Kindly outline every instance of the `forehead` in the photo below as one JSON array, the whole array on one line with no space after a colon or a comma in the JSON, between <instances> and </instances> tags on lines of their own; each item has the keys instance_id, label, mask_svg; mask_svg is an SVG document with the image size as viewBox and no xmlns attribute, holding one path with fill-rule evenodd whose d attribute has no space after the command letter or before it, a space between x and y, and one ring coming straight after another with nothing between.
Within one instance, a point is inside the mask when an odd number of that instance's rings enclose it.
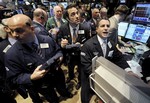
<instances>
[{"instance_id":1,"label":"forehead","mask_svg":"<svg viewBox=\"0 0 150 103\"><path fill-rule=\"evenodd\" d=\"M94 9L93 12L95 13L99 12L99 9Z\"/></svg>"},{"instance_id":2,"label":"forehead","mask_svg":"<svg viewBox=\"0 0 150 103\"><path fill-rule=\"evenodd\" d=\"M79 11L74 7L68 9L68 13L70 14L74 12L75 12Z\"/></svg>"},{"instance_id":3,"label":"forehead","mask_svg":"<svg viewBox=\"0 0 150 103\"><path fill-rule=\"evenodd\" d=\"M57 6L55 9L55 11L61 11L62 10L61 7Z\"/></svg>"},{"instance_id":4,"label":"forehead","mask_svg":"<svg viewBox=\"0 0 150 103\"><path fill-rule=\"evenodd\" d=\"M21 17L22 16L18 17L17 16L15 17L14 17L10 19L9 18L8 24L10 25L7 25L14 28L18 27L22 27L25 26L28 20L28 18L23 16Z\"/></svg>"},{"instance_id":5,"label":"forehead","mask_svg":"<svg viewBox=\"0 0 150 103\"><path fill-rule=\"evenodd\" d=\"M110 24L109 20L107 20L103 19L99 21L99 25L104 25L105 24L110 25Z\"/></svg>"}]
</instances>

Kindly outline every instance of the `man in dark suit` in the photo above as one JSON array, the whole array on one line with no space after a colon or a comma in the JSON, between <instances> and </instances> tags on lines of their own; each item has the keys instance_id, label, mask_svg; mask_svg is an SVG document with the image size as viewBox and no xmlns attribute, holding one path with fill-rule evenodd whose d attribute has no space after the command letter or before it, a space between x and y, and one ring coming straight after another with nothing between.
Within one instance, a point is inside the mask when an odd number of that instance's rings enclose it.
<instances>
[{"instance_id":1,"label":"man in dark suit","mask_svg":"<svg viewBox=\"0 0 150 103\"><path fill-rule=\"evenodd\" d=\"M23 85L30 93L30 98L31 96L33 102L36 103L42 103L42 101L37 93L41 93L46 99L48 102L53 103L59 103L57 95L54 89L55 87L61 96L68 97L72 97L71 93L66 89L65 80L63 73L58 63L53 64L53 66L48 67L48 69L40 67L42 63L43 64L48 60L52 58L57 55L60 55L60 58L56 60L60 60L62 56L62 52L61 52L60 48L53 39L47 36L41 35L35 35L34 31L34 27L32 25L32 21L28 16L21 14L20 14L13 16L10 21L9 19L9 24L8 26L10 30L15 36L17 38L17 42L9 49L5 55L5 61L7 73L7 77L10 82L14 85L18 86Z\"/></svg>"},{"instance_id":2,"label":"man in dark suit","mask_svg":"<svg viewBox=\"0 0 150 103\"><path fill-rule=\"evenodd\" d=\"M81 99L82 103L89 103L90 99L92 95L92 92L89 85L89 76L92 72L92 59L96 56L102 56L121 67L121 68L126 69L126 71L133 75L138 76L134 74L133 73L129 67L127 63L123 57L122 53L118 50L113 42L108 39L109 35L110 20L109 22L108 18L103 18L96 23L98 23L96 27L96 29L97 35L93 36L92 38L85 42L81 49L81 68L82 66L81 73Z\"/></svg>"},{"instance_id":3,"label":"man in dark suit","mask_svg":"<svg viewBox=\"0 0 150 103\"><path fill-rule=\"evenodd\" d=\"M11 33L7 31L7 27L6 27L8 19L9 18L5 19L2 20L3 26L1 25L3 28L0 29L1 33L1 37L2 35L7 37L5 39L5 41L4 39L1 43L0 41L0 58L1 56L0 61L0 95L1 99L0 100L5 103L16 103L16 101L13 96L14 94L14 93L9 86L6 79L6 71L4 61L4 56L7 51L11 46L12 45L16 42L16 40Z\"/></svg>"},{"instance_id":4,"label":"man in dark suit","mask_svg":"<svg viewBox=\"0 0 150 103\"><path fill-rule=\"evenodd\" d=\"M38 8L34 10L33 15L33 22L34 30L37 35L44 35L48 36L49 34L45 27L45 24L48 18L48 16L47 12L40 8Z\"/></svg>"},{"instance_id":5,"label":"man in dark suit","mask_svg":"<svg viewBox=\"0 0 150 103\"><path fill-rule=\"evenodd\" d=\"M74 69L77 64L78 68L78 74L79 72L78 79L78 83L76 87L77 87L78 90L80 86L81 81L80 83L80 47L76 46L77 47L67 48L67 45L76 44L80 45L81 44L86 40L89 38L90 38L90 31L87 29L86 31L85 26L84 28L82 24L80 24L79 15L79 13L76 7L76 5L72 4L70 5L66 8L66 14L65 14L68 21L68 23L61 26L58 34L57 39L58 42L61 46L64 52L64 56L67 57L63 60L67 60L68 67L69 73L69 77L67 81L68 82L74 78Z\"/></svg>"},{"instance_id":6,"label":"man in dark suit","mask_svg":"<svg viewBox=\"0 0 150 103\"><path fill-rule=\"evenodd\" d=\"M98 8L95 8L91 9L92 14L92 18L89 20L91 27L91 34L92 36L96 35L96 28L97 20L100 19L100 12Z\"/></svg>"}]
</instances>

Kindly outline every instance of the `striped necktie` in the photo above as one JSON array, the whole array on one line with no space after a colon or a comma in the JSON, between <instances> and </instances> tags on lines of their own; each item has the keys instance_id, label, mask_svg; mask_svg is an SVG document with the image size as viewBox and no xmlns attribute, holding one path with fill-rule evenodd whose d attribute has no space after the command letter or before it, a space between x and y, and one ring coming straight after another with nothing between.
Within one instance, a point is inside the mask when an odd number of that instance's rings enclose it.
<instances>
[{"instance_id":1,"label":"striped necktie","mask_svg":"<svg viewBox=\"0 0 150 103\"><path fill-rule=\"evenodd\" d=\"M73 28L73 40L72 40L74 44L76 42L77 36L76 32L76 28Z\"/></svg>"},{"instance_id":2,"label":"striped necktie","mask_svg":"<svg viewBox=\"0 0 150 103\"><path fill-rule=\"evenodd\" d=\"M107 41L105 39L102 44L102 48L104 57L106 56L107 45Z\"/></svg>"}]
</instances>

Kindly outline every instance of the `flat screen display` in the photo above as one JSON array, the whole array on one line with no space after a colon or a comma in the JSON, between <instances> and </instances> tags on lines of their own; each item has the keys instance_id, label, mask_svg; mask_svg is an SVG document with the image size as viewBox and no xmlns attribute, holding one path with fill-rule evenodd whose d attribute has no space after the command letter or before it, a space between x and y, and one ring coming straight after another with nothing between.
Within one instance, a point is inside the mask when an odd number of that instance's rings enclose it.
<instances>
[{"instance_id":1,"label":"flat screen display","mask_svg":"<svg viewBox=\"0 0 150 103\"><path fill-rule=\"evenodd\" d=\"M150 3L137 3L136 6L133 16L132 21L130 21L134 23L141 24L150 25Z\"/></svg>"},{"instance_id":2,"label":"flat screen display","mask_svg":"<svg viewBox=\"0 0 150 103\"><path fill-rule=\"evenodd\" d=\"M129 26L126 33L125 38L135 41L137 41L143 43L147 43L148 40L150 35L150 27L142 25L134 24L129 24Z\"/></svg>"},{"instance_id":3,"label":"flat screen display","mask_svg":"<svg viewBox=\"0 0 150 103\"><path fill-rule=\"evenodd\" d=\"M121 5L122 3L126 3L126 0L120 0Z\"/></svg>"},{"instance_id":4,"label":"flat screen display","mask_svg":"<svg viewBox=\"0 0 150 103\"><path fill-rule=\"evenodd\" d=\"M118 25L118 36L120 36L124 37L126 33L128 26L129 23L125 22L120 22Z\"/></svg>"},{"instance_id":5,"label":"flat screen display","mask_svg":"<svg viewBox=\"0 0 150 103\"><path fill-rule=\"evenodd\" d=\"M68 5L68 3L66 2L60 2L64 7L65 9Z\"/></svg>"}]
</instances>

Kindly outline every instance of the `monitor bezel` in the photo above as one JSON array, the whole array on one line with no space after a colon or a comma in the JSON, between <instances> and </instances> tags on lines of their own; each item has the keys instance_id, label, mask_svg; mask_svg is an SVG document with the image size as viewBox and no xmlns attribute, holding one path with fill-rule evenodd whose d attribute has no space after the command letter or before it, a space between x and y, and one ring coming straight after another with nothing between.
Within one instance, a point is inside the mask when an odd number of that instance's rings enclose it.
<instances>
[{"instance_id":1,"label":"monitor bezel","mask_svg":"<svg viewBox=\"0 0 150 103\"><path fill-rule=\"evenodd\" d=\"M150 24L150 20L149 22L141 21L134 20L135 14L136 14L136 10L137 6L141 4L146 5L144 4L149 5L149 9L150 7L150 2L137 2L135 7L131 21L131 23L140 24L149 26ZM150 13L149 14L150 16Z\"/></svg>"},{"instance_id":2,"label":"monitor bezel","mask_svg":"<svg viewBox=\"0 0 150 103\"><path fill-rule=\"evenodd\" d=\"M133 38L127 38L127 34L131 24L133 24L137 26L145 26L146 28L149 27L150 29L150 26L148 26L140 24L130 23L128 26L128 30L127 28L126 33L124 37L125 38L132 41L139 42L144 44L148 44L149 43L150 35L146 42L141 41L132 39ZM145 28L145 30L146 30L146 29Z\"/></svg>"}]
</instances>

